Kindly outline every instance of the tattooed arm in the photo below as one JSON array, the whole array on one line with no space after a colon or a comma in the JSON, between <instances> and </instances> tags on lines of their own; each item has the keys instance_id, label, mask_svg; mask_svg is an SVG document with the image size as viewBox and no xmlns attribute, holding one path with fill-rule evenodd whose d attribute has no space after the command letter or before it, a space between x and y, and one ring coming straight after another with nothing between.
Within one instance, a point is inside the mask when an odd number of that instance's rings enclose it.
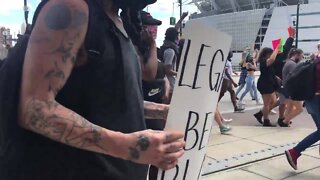
<instances>
[{"instance_id":1,"label":"tattooed arm","mask_svg":"<svg viewBox=\"0 0 320 180\"><path fill-rule=\"evenodd\" d=\"M59 91L65 84L72 70L77 58L76 56L85 39L88 23L88 9L87 5L84 1L74 0L50 0L44 7L40 13L30 38L24 62L22 80L20 101L19 106L19 123L21 127L44 136L50 139L67 145L86 150L100 153L144 164L152 164L161 168L166 169L175 167L178 158L183 155L183 134L176 132L163 132L155 133L152 131L144 131L127 134L116 132L94 125L87 120L56 102L55 97Z\"/></svg>"},{"instance_id":2,"label":"tattooed arm","mask_svg":"<svg viewBox=\"0 0 320 180\"><path fill-rule=\"evenodd\" d=\"M146 101L144 102L144 106L145 118L148 119L161 119L166 120L167 118L168 113L169 109L169 105L163 104L159 104L151 102Z\"/></svg>"},{"instance_id":3,"label":"tattooed arm","mask_svg":"<svg viewBox=\"0 0 320 180\"><path fill-rule=\"evenodd\" d=\"M55 96L64 85L67 80L76 61L78 51L83 44L87 29L88 23L88 9L87 5L84 1L70 0L52 0L47 3L40 13L30 38L25 58L25 63L23 69L22 86L20 104L19 123L22 127L45 136L53 140L75 147L120 157L122 155L117 153L112 148L117 145L117 141L111 137L122 138L121 134L104 129L93 124L75 113L64 107L55 101Z\"/></svg>"}]
</instances>

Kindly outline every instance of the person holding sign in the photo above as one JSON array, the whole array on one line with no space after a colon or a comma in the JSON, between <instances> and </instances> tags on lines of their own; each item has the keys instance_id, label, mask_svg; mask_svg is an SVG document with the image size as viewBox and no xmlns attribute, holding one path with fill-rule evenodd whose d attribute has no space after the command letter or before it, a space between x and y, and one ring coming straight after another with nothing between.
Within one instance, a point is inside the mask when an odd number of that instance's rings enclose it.
<instances>
[{"instance_id":1,"label":"person holding sign","mask_svg":"<svg viewBox=\"0 0 320 180\"><path fill-rule=\"evenodd\" d=\"M37 11L38 17L30 37L23 63L19 93L14 119L9 119L5 122L0 118L1 138L5 124L10 124L5 131L6 142L0 141L0 179L11 180L21 179L26 180L128 180L146 180L149 163L166 170L176 167L178 160L184 153L184 134L179 131L158 131L146 130L145 123L145 118L167 118L163 106L154 103L144 104L141 85L141 69L138 57L127 28L132 27L124 27L123 21L133 17L127 16L119 16L120 8L124 11L130 9L141 9L157 0L92 0L88 1L70 0L51 0L42 2ZM88 38L94 38L94 44L87 42Z\"/></svg>"},{"instance_id":2,"label":"person holding sign","mask_svg":"<svg viewBox=\"0 0 320 180\"><path fill-rule=\"evenodd\" d=\"M273 50L270 48L263 48L260 53L258 60L260 64L260 68L261 74L258 81L258 89L260 92L262 96L264 105L262 110L263 118L264 118L263 122L263 126L267 127L271 127L273 126L270 121L269 116L269 114L272 108L276 102L276 95L275 93L278 88L279 84L277 82L273 65L279 52L280 52L280 43L277 48Z\"/></svg>"}]
</instances>

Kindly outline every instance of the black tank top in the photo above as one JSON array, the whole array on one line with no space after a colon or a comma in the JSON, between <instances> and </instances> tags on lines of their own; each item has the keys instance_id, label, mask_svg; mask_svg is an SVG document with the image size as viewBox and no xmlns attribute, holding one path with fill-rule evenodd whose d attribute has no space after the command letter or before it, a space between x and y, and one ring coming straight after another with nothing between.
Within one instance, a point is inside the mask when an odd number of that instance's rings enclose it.
<instances>
[{"instance_id":1,"label":"black tank top","mask_svg":"<svg viewBox=\"0 0 320 180\"><path fill-rule=\"evenodd\" d=\"M76 112L95 124L111 130L118 131L125 133L131 133L145 129L145 124L143 110L143 100L141 84L141 77L140 66L137 54L130 39L126 38L112 23L109 27L97 29L95 31L104 31L105 37L100 37L95 41L102 43L104 47L100 53L87 49L89 58L86 65L75 68L63 89L60 92L57 97L57 101L66 107ZM130 179L133 180L141 180L146 178L147 174L147 166L138 164L104 155L78 149L59 143L53 141L32 132L21 129L16 133L21 135L18 141L11 144L6 157L0 161L0 179L11 180L123 180ZM105 23L112 21L105 16Z\"/></svg>"}]
</instances>

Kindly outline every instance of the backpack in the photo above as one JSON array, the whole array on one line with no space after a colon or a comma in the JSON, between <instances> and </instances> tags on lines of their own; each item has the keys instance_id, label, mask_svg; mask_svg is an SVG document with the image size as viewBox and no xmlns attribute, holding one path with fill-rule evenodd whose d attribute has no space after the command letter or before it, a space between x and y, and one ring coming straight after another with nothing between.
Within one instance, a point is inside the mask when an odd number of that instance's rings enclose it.
<instances>
[{"instance_id":1,"label":"backpack","mask_svg":"<svg viewBox=\"0 0 320 180\"><path fill-rule=\"evenodd\" d=\"M284 84L284 89L288 96L293 100L298 101L302 101L309 100L313 98L315 94L315 73L316 75L315 67L316 63L313 61L305 61L307 62L299 63L297 66L288 76L287 80Z\"/></svg>"},{"instance_id":2,"label":"backpack","mask_svg":"<svg viewBox=\"0 0 320 180\"><path fill-rule=\"evenodd\" d=\"M9 137L9 132L15 132L18 127L17 118L18 120L18 105L20 98L20 93L22 74L22 70L26 51L29 39L32 30L31 28L31 32L27 32L22 36L21 36L12 50L12 53L4 60L2 65L0 69L0 159L6 152L11 142L14 141L15 137ZM95 41L104 37L103 31L97 31L101 25L108 23L104 19L100 19L101 15L105 15L98 3L93 0L84 0L88 4L89 10L89 22L86 38L84 43L89 57L91 52L98 52L102 53L105 49L105 48L102 42ZM42 0L38 6L36 10L33 18L32 29L41 10L44 6L49 0ZM19 138L19 133L15 135Z\"/></svg>"}]
</instances>

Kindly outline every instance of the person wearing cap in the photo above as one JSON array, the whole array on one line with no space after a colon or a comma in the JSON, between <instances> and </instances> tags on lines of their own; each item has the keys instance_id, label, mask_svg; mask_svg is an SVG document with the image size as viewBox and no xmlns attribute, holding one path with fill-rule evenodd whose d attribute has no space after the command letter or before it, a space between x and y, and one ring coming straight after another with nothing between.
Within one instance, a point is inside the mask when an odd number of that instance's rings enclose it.
<instances>
[{"instance_id":1,"label":"person wearing cap","mask_svg":"<svg viewBox=\"0 0 320 180\"><path fill-rule=\"evenodd\" d=\"M176 79L177 73L176 64L178 59L179 53L179 45L178 47L177 42L179 35L179 33L177 29L173 27L171 27L166 30L164 43L163 44L160 48L160 55L161 59L165 65L165 71L170 83L170 90L169 97L167 103L170 104L174 87Z\"/></svg>"}]
</instances>

